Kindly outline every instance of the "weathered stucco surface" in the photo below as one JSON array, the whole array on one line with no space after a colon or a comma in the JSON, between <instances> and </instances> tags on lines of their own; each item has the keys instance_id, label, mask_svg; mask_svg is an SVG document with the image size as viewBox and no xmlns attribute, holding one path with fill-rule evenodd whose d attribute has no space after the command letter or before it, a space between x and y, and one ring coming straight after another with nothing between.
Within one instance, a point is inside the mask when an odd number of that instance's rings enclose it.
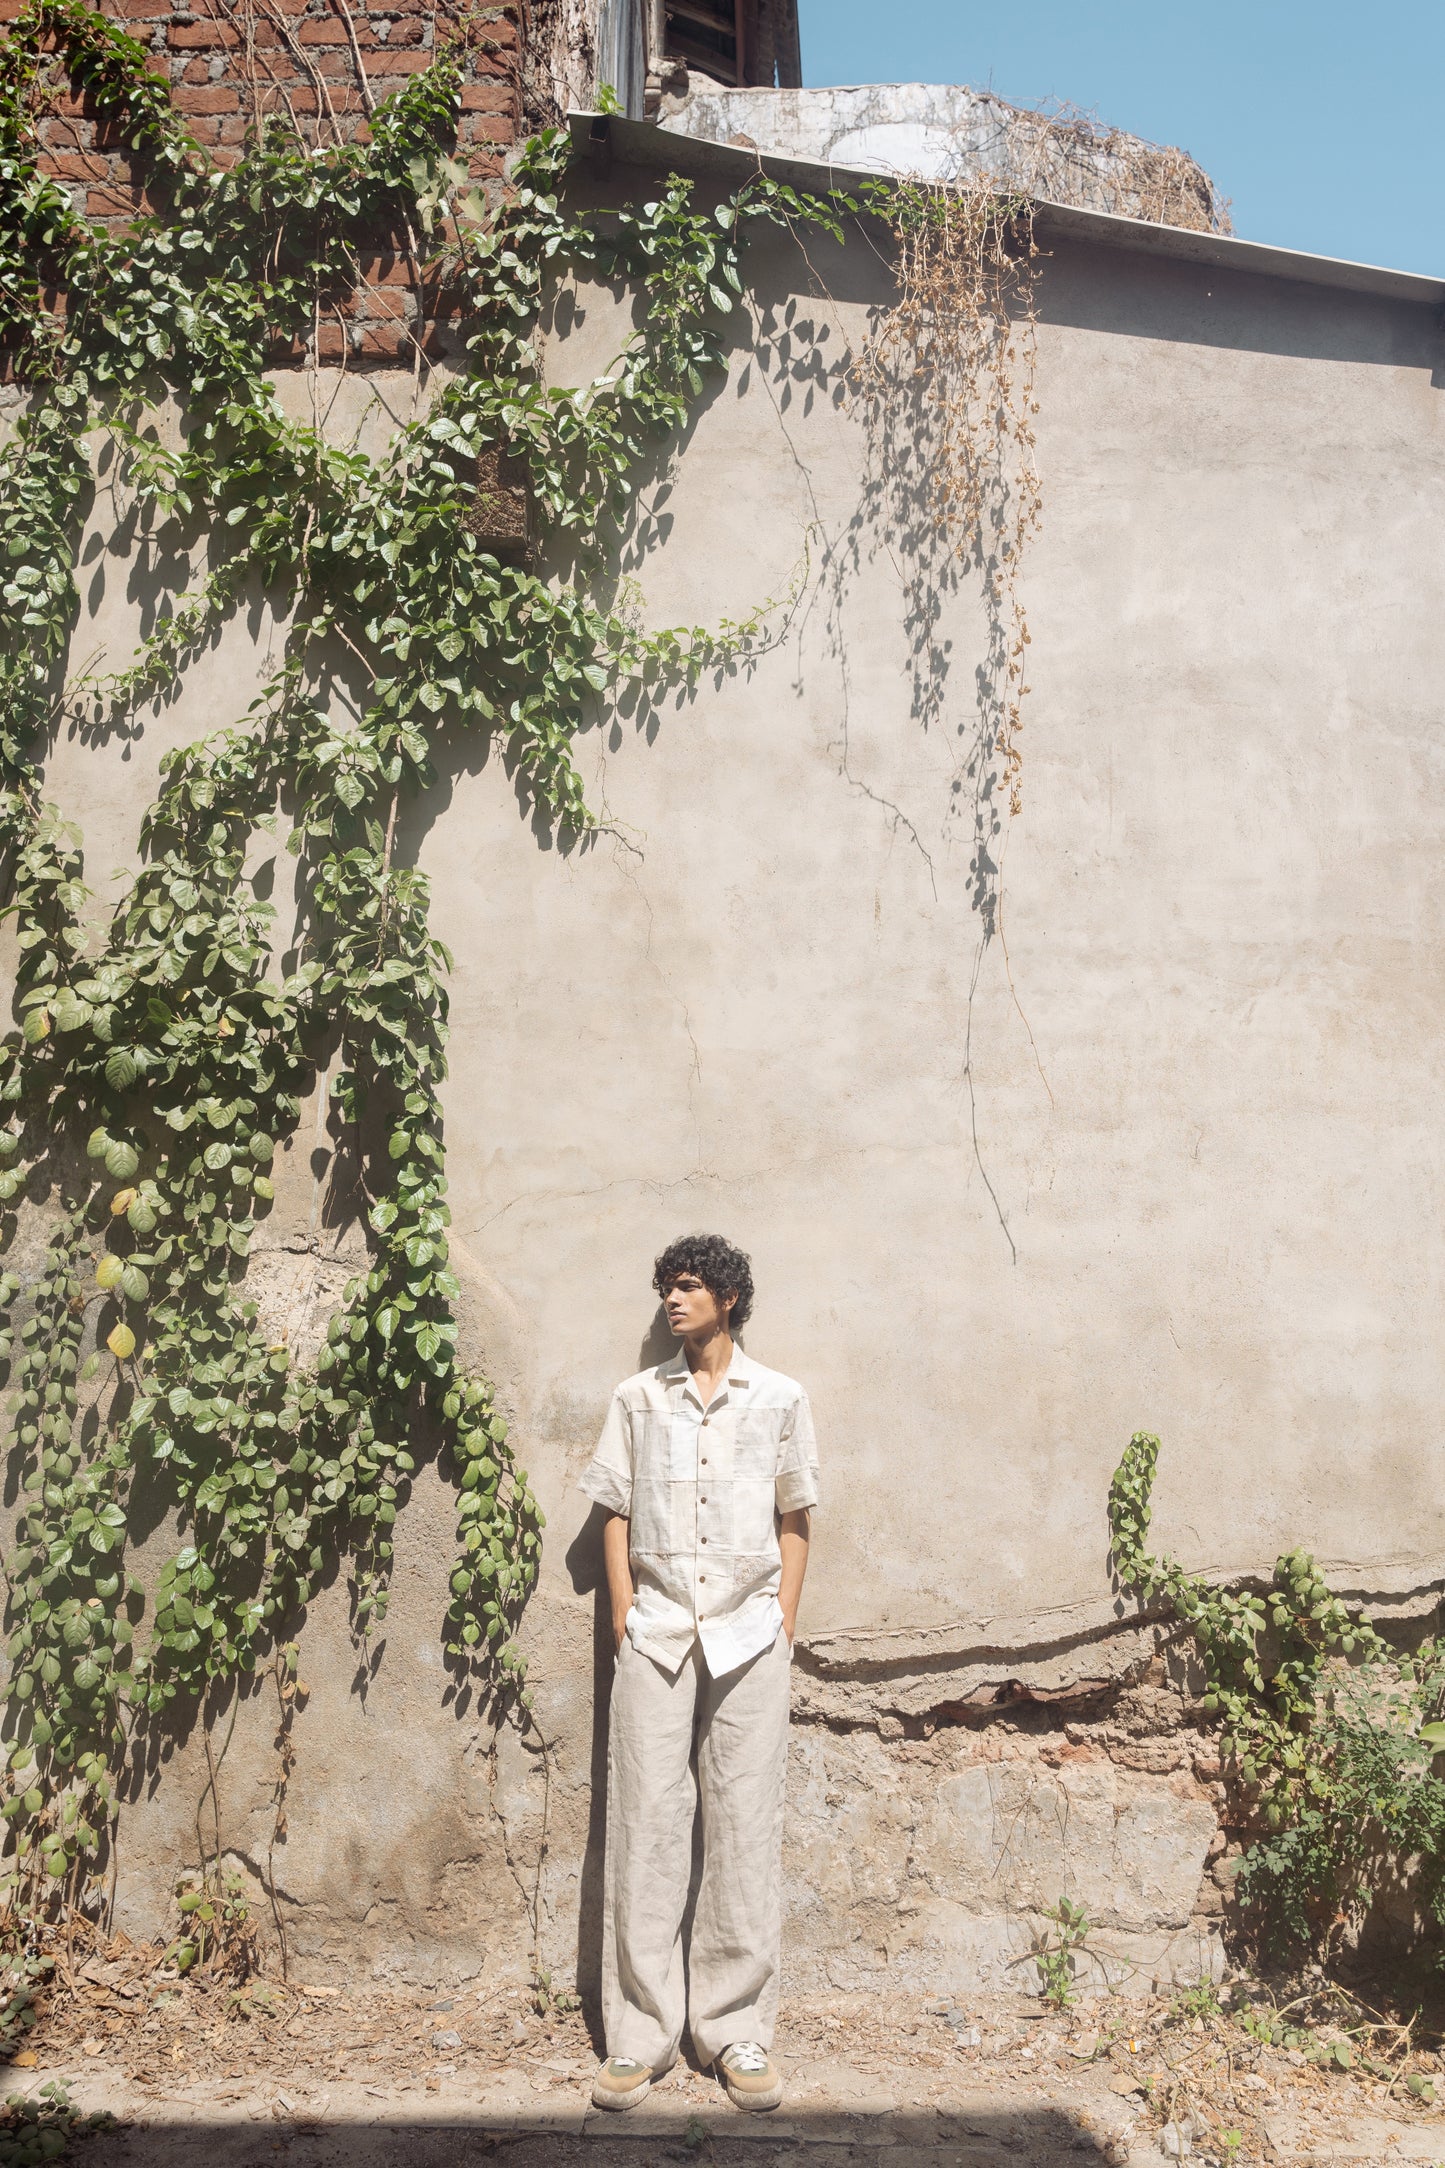
<instances>
[{"instance_id":1,"label":"weathered stucco surface","mask_svg":"<svg viewBox=\"0 0 1445 2168\"><path fill-rule=\"evenodd\" d=\"M709 142L908 178L1010 187L1031 196L1206 230L1228 225L1226 208L1206 173L1183 152L1161 149L1081 115L1019 108L991 92L950 84L888 83L784 89L726 89L700 81L681 99L664 98L659 124L670 132Z\"/></svg>"},{"instance_id":2,"label":"weathered stucco surface","mask_svg":"<svg viewBox=\"0 0 1445 2168\"><path fill-rule=\"evenodd\" d=\"M1193 1566L1250 1571L1296 1540L1317 1548L1337 1584L1409 1607L1445 1576L1445 1505L1439 1489L1441 1156L1434 1110L1442 1004L1441 490L1445 451L1439 334L1425 309L1060 242L1043 269L1038 424L1046 517L1024 577L1032 639L1021 818L978 791L978 671L988 641L977 576L951 564L919 513L907 412L873 435L839 374L887 284L871 247L799 252L781 236L757 253L759 309L666 476L643 491L652 543L630 553L649 622L713 622L799 588L748 663L653 712L601 713L580 754L607 826L570 848L530 820L497 752L462 742L404 838L433 879L437 930L456 952L448 1143L467 1350L491 1370L550 1519L543 1581L526 1623L538 1730L499 1736L440 1660L452 1518L445 1484L424 1467L399 1523L394 1602L383 1643L361 1658L334 1587L307 1620L288 1838L271 1863L295 1953L440 1977L533 1961L561 1976L595 1974L606 1681L596 1532L574 1487L613 1382L659 1349L647 1275L656 1248L687 1226L717 1226L751 1249L760 1293L749 1348L807 1381L817 1408L826 1483L801 1631L789 1841L789 1966L811 1983L1012 1981L1048 1906L1077 1896L1117 1966L1165 1976L1214 1964L1216 1772L1187 1696L1110 1587L1103 1506L1111 1469L1135 1426L1164 1434L1156 1535ZM258 606L193 671L183 699L127 740L61 735L48 790L84 827L96 885L131 853L163 748L234 719L258 681L274 629ZM259 1270L284 1314L313 1331L357 1238L339 1219L313 1108L292 1143ZM121 1923L154 1929L194 1839L205 1757L184 1726L138 1774L118 1859ZM275 1700L265 1683L217 1723L221 1839L259 1875L270 1829ZM100 497L77 648L127 653L149 586ZM558 377L592 376L620 335L613 300L585 293L548 348ZM334 427L356 426L367 392L329 378ZM402 412L410 387L371 379Z\"/></svg>"}]
</instances>

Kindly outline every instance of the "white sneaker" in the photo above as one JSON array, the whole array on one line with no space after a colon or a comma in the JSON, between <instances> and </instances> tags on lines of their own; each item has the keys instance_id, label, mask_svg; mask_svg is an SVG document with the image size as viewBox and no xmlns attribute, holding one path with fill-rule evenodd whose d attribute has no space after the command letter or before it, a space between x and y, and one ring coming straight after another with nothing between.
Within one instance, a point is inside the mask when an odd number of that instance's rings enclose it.
<instances>
[{"instance_id":1,"label":"white sneaker","mask_svg":"<svg viewBox=\"0 0 1445 2168\"><path fill-rule=\"evenodd\" d=\"M765 2049L756 2042L744 2041L731 2044L717 2057L714 2065L734 2106L745 2112L758 2112L777 2108L782 2102L783 2084Z\"/></svg>"},{"instance_id":2,"label":"white sneaker","mask_svg":"<svg viewBox=\"0 0 1445 2168\"><path fill-rule=\"evenodd\" d=\"M610 2111L625 2111L633 2108L646 2098L651 2088L653 2073L648 2066L628 2058L612 2057L602 2064L595 2078L592 2094L593 2106Z\"/></svg>"}]
</instances>

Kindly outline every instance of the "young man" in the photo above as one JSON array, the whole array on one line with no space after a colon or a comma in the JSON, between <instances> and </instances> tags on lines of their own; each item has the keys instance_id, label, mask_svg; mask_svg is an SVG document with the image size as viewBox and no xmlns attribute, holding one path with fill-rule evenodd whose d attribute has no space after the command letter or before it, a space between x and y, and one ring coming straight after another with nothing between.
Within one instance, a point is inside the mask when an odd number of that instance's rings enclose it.
<instances>
[{"instance_id":1,"label":"young man","mask_svg":"<svg viewBox=\"0 0 1445 2168\"><path fill-rule=\"evenodd\" d=\"M748 1258L720 1237L698 1235L672 1243L655 1262L654 1284L680 1346L674 1358L620 1385L580 1488L607 1511L603 1540L617 1657L610 1713L603 1953L603 2012L608 2053L592 2092L599 2108L631 2109L677 2058L685 2015L700 2062L714 2067L736 2107L753 2111L779 2106L783 2087L769 2056L779 1992L782 1818L792 1644L808 1553L810 1510L817 1501L816 1447L807 1397L795 1382L747 1358L731 1337L751 1311L753 1284ZM703 1861L685 1980L682 1937L697 1792L701 1790Z\"/></svg>"}]
</instances>

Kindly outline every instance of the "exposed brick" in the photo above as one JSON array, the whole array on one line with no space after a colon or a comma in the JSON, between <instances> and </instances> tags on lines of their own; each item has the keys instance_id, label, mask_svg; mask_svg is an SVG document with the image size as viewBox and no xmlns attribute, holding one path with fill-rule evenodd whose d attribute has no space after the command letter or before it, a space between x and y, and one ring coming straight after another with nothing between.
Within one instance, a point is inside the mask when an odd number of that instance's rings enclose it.
<instances>
[{"instance_id":1,"label":"exposed brick","mask_svg":"<svg viewBox=\"0 0 1445 2168\"><path fill-rule=\"evenodd\" d=\"M403 256L392 254L382 256L362 256L358 258L359 268L368 287L382 287L398 285L409 285L411 276L410 268Z\"/></svg>"},{"instance_id":2,"label":"exposed brick","mask_svg":"<svg viewBox=\"0 0 1445 2168\"><path fill-rule=\"evenodd\" d=\"M109 184L100 188L92 187L87 194L86 208L88 216L112 219L123 219L157 208L144 190L128 188L115 184Z\"/></svg>"},{"instance_id":3,"label":"exposed brick","mask_svg":"<svg viewBox=\"0 0 1445 2168\"><path fill-rule=\"evenodd\" d=\"M236 46L241 42L239 34L231 25L217 21L205 21L187 24L172 23L168 32L168 43L173 50L196 49L210 49L225 46Z\"/></svg>"},{"instance_id":4,"label":"exposed brick","mask_svg":"<svg viewBox=\"0 0 1445 2168\"><path fill-rule=\"evenodd\" d=\"M92 180L109 178L108 161L94 153L79 152L63 153L47 153L38 158L39 171L59 179Z\"/></svg>"},{"instance_id":5,"label":"exposed brick","mask_svg":"<svg viewBox=\"0 0 1445 2168\"><path fill-rule=\"evenodd\" d=\"M321 323L317 343L317 357L321 363L333 365L344 361L348 366L375 366L410 359L415 350L414 342L405 327L391 324L357 325L344 335L341 327L334 321ZM428 333L422 339L423 351L436 352L438 343Z\"/></svg>"},{"instance_id":6,"label":"exposed brick","mask_svg":"<svg viewBox=\"0 0 1445 2168\"><path fill-rule=\"evenodd\" d=\"M378 48L367 56L368 74L376 76L397 76L419 72L431 63L431 53L419 51L394 51L388 46Z\"/></svg>"},{"instance_id":7,"label":"exposed brick","mask_svg":"<svg viewBox=\"0 0 1445 2168\"><path fill-rule=\"evenodd\" d=\"M332 306L332 313L350 319L382 325L399 325L412 322L416 313L413 297L403 289L386 292L374 288L362 287L340 297Z\"/></svg>"},{"instance_id":8,"label":"exposed brick","mask_svg":"<svg viewBox=\"0 0 1445 2168\"><path fill-rule=\"evenodd\" d=\"M308 140L329 138L329 128L318 117L317 75L327 84L320 113L335 113L352 141L371 140L347 27L330 0L266 0L266 14L290 18L293 37L306 46L309 61L303 66L271 21L254 15L243 39L230 9L179 22L155 0L98 0L144 39L151 25L167 51L149 60L197 138L224 165L235 163L254 111L294 111ZM362 244L362 284L322 326L321 359L353 368L409 362L415 347L405 321L416 307L403 235L379 227ZM90 215L117 231L149 203L142 184L147 162L103 155L124 151L119 131L99 118L91 98L68 87L39 122L46 171L83 189ZM515 74L519 9L485 6L468 24L461 153L475 179L489 182L499 174L504 147L514 139L518 120ZM395 14L380 5L371 17L367 0L350 0L372 95L380 98L432 62L422 37L447 38L457 6ZM435 326L459 306L455 297L428 286L421 329L431 347ZM241 82L236 56L241 46L264 51L257 82ZM282 365L305 360L304 346L281 340L267 358ZM0 0L0 21L12 20L26 0Z\"/></svg>"},{"instance_id":9,"label":"exposed brick","mask_svg":"<svg viewBox=\"0 0 1445 2168\"><path fill-rule=\"evenodd\" d=\"M463 139L475 142L488 142L496 144L509 144L515 140L516 125L513 119L501 114L477 114L464 121Z\"/></svg>"},{"instance_id":10,"label":"exposed brick","mask_svg":"<svg viewBox=\"0 0 1445 2168\"><path fill-rule=\"evenodd\" d=\"M402 325L385 324L359 327L349 342L352 357L361 362L388 361L411 355L414 350L414 344L409 331Z\"/></svg>"},{"instance_id":11,"label":"exposed brick","mask_svg":"<svg viewBox=\"0 0 1445 2168\"><path fill-rule=\"evenodd\" d=\"M201 87L182 85L174 90L173 101L178 110L185 114L218 114L238 111L238 97L234 89L220 85Z\"/></svg>"}]
</instances>

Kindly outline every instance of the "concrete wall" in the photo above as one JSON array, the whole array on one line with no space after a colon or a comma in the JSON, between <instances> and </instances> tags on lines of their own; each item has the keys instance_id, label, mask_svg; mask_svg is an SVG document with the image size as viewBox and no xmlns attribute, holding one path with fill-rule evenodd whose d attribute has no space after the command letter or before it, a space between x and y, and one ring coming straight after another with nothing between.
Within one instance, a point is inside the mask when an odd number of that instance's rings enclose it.
<instances>
[{"instance_id":1,"label":"concrete wall","mask_svg":"<svg viewBox=\"0 0 1445 2168\"><path fill-rule=\"evenodd\" d=\"M749 1350L806 1381L816 1404L826 1486L801 1624L789 1847L791 1976L802 1984L1015 1982L1039 1915L1064 1892L1084 1902L1118 1971L1147 1978L1214 1965L1217 1768L1182 1675L1109 1585L1104 1504L1109 1475L1135 1426L1164 1434L1156 1534L1194 1567L1254 1571L1295 1540L1317 1547L1337 1584L1417 1609L1445 1577L1445 1512L1434 1476L1442 1390L1437 1075L1442 892L1440 339L1424 309L1060 242L1043 270L1038 422L1045 525L1023 576L1032 635L1021 817L980 788L977 672L989 638L978 578L949 563L917 516L902 420L883 443L844 394L838 369L886 286L869 248L799 253L783 238L758 252L759 316L649 501L657 543L635 565L649 622L714 621L786 591L808 549L800 597L750 663L651 714L600 715L580 754L607 829L567 852L534 829L495 751L462 743L407 838L434 881L436 928L454 949L450 1162L468 1345L496 1377L550 1520L543 1581L527 1619L540 1734L494 1733L440 1663L451 1519L445 1486L424 1468L398 1529L396 1593L381 1658L362 1679L337 1588L312 1607L281 1885L296 1954L444 1977L531 1962L533 1896L543 1962L594 1977L607 1662L595 1530L574 1487L615 1380L658 1351L649 1260L680 1229L717 1227L752 1252L759 1291ZM58 742L48 778L103 872L131 851L161 750L240 711L268 639L263 615L240 623L133 743ZM121 1921L153 1928L192 1834L203 1773L196 1738L161 1747L122 1829ZM326 1304L357 1238L342 1228L311 1256L308 1112L258 1271L280 1302ZM275 1710L260 1692L243 1701L221 1773L222 1833L238 1860L264 1855ZM103 637L123 659L142 583L100 543L85 651ZM551 351L559 376L590 377L620 334L613 301L591 292Z\"/></svg>"}]
</instances>

